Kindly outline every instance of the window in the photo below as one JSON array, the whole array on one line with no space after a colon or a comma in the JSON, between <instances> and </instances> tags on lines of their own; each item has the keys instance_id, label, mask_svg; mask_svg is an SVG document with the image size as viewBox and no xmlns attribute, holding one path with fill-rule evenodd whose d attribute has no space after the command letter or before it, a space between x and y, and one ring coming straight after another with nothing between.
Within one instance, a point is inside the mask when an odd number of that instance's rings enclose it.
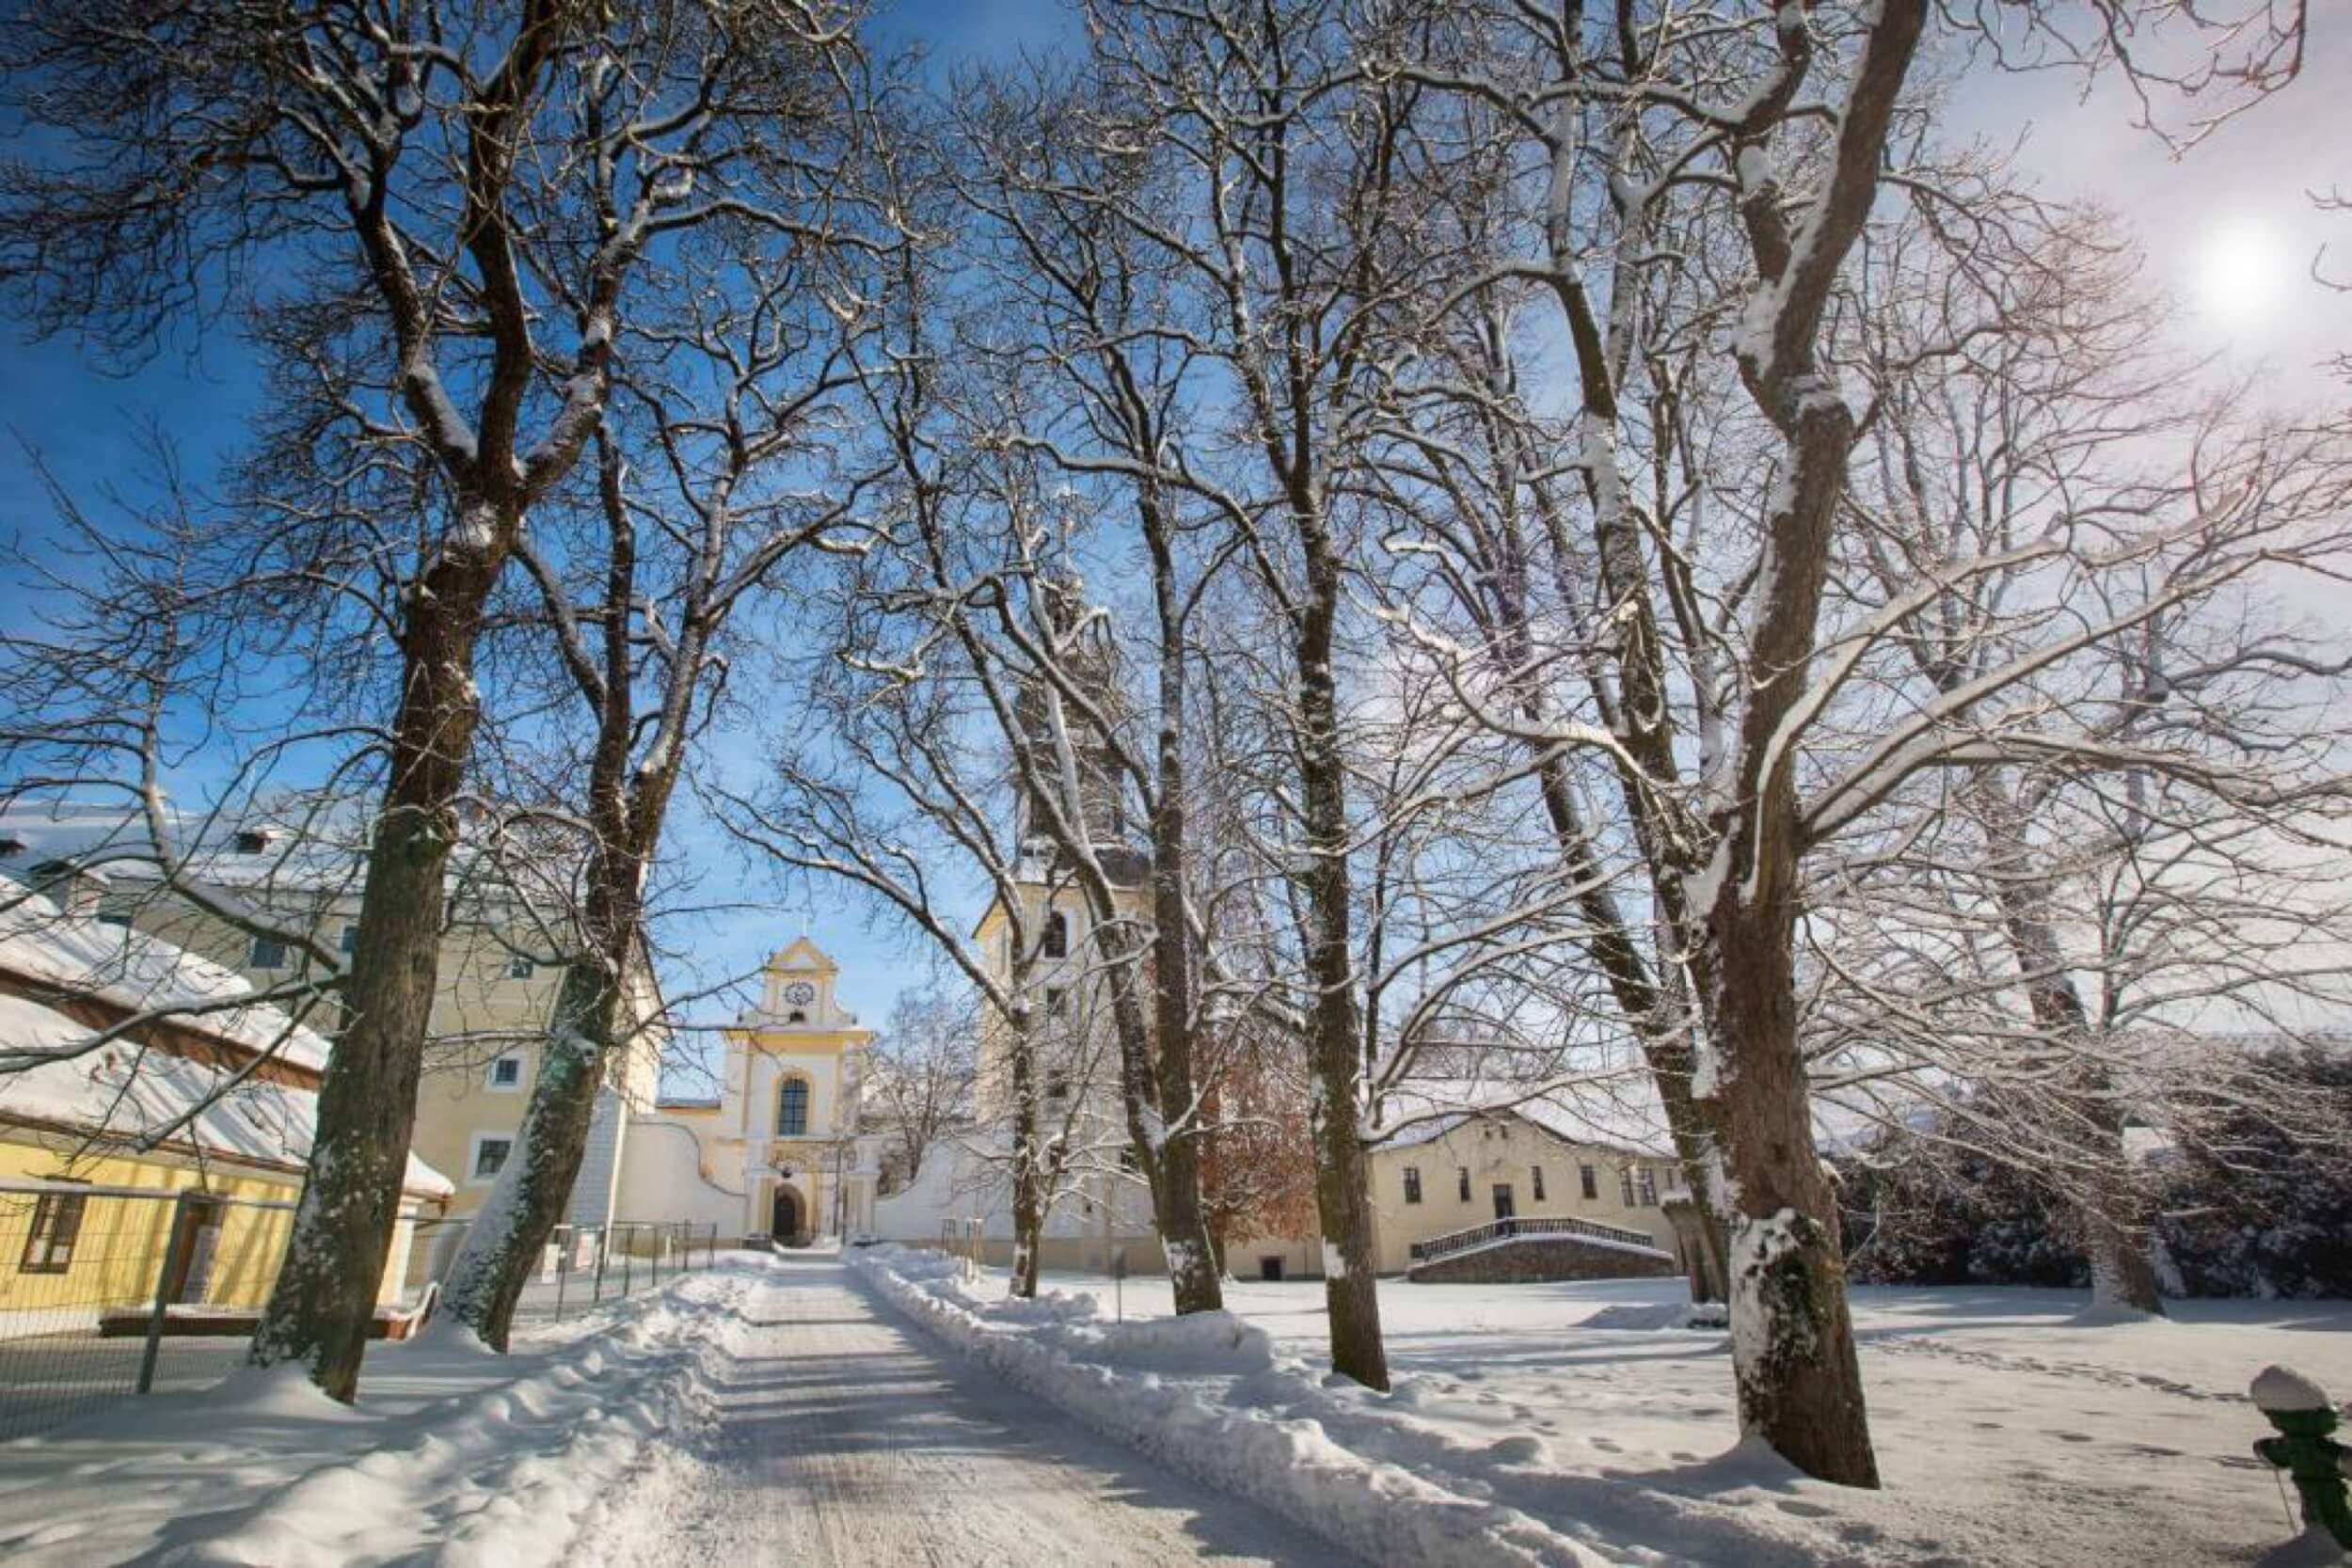
<instances>
[{"instance_id":1,"label":"window","mask_svg":"<svg viewBox=\"0 0 2352 1568\"><path fill-rule=\"evenodd\" d=\"M125 929L130 928L133 923L132 911L126 906L102 907L95 917L100 924Z\"/></svg>"},{"instance_id":2,"label":"window","mask_svg":"<svg viewBox=\"0 0 2352 1568\"><path fill-rule=\"evenodd\" d=\"M1409 1205L1419 1205L1422 1200L1421 1174L1416 1166L1406 1166L1403 1172L1403 1182L1404 1201Z\"/></svg>"},{"instance_id":3,"label":"window","mask_svg":"<svg viewBox=\"0 0 2352 1568\"><path fill-rule=\"evenodd\" d=\"M469 1180L477 1183L491 1180L499 1175L512 1151L514 1141L512 1135L475 1134Z\"/></svg>"},{"instance_id":4,"label":"window","mask_svg":"<svg viewBox=\"0 0 2352 1568\"><path fill-rule=\"evenodd\" d=\"M1471 1200L1471 1179L1469 1167L1457 1167L1457 1181L1458 1200L1466 1203Z\"/></svg>"},{"instance_id":5,"label":"window","mask_svg":"<svg viewBox=\"0 0 2352 1568\"><path fill-rule=\"evenodd\" d=\"M1639 1195L1641 1205L1648 1207L1657 1207L1659 1202L1655 1173L1652 1167L1645 1165L1639 1168L1638 1174Z\"/></svg>"},{"instance_id":6,"label":"window","mask_svg":"<svg viewBox=\"0 0 2352 1568\"><path fill-rule=\"evenodd\" d=\"M519 1088L521 1081L522 1061L519 1055L507 1053L491 1062L488 1077L488 1086L493 1089L509 1090Z\"/></svg>"},{"instance_id":7,"label":"window","mask_svg":"<svg viewBox=\"0 0 2352 1568\"><path fill-rule=\"evenodd\" d=\"M248 968L261 971L277 971L288 966L288 950L285 942L274 936L255 935L251 940Z\"/></svg>"},{"instance_id":8,"label":"window","mask_svg":"<svg viewBox=\"0 0 2352 1568\"><path fill-rule=\"evenodd\" d=\"M1531 1190L1533 1199L1537 1202L1546 1201L1546 1191L1543 1168L1539 1165L1531 1166L1532 1181Z\"/></svg>"},{"instance_id":9,"label":"window","mask_svg":"<svg viewBox=\"0 0 2352 1568\"><path fill-rule=\"evenodd\" d=\"M1135 1150L1129 1147L1120 1148L1120 1165L1122 1170L1129 1173L1136 1173L1140 1169Z\"/></svg>"},{"instance_id":10,"label":"window","mask_svg":"<svg viewBox=\"0 0 2352 1568\"><path fill-rule=\"evenodd\" d=\"M518 979L527 979L532 976L535 967L532 959L520 956L512 956L509 960L508 969L509 977Z\"/></svg>"},{"instance_id":11,"label":"window","mask_svg":"<svg viewBox=\"0 0 2352 1568\"><path fill-rule=\"evenodd\" d=\"M260 855L267 849L270 835L265 832L255 830L246 830L235 832L233 840L233 851L241 855Z\"/></svg>"},{"instance_id":12,"label":"window","mask_svg":"<svg viewBox=\"0 0 2352 1568\"><path fill-rule=\"evenodd\" d=\"M1067 1099L1069 1092L1068 1073L1060 1070L1052 1070L1047 1075L1046 1094L1049 1101L1059 1101Z\"/></svg>"},{"instance_id":13,"label":"window","mask_svg":"<svg viewBox=\"0 0 2352 1568\"><path fill-rule=\"evenodd\" d=\"M1065 1018L1067 994L1064 990L1057 988L1048 988L1045 992L1046 1010L1049 1020L1057 1023Z\"/></svg>"},{"instance_id":14,"label":"window","mask_svg":"<svg viewBox=\"0 0 2352 1568\"><path fill-rule=\"evenodd\" d=\"M1051 958L1067 958L1069 949L1069 923L1065 911L1054 911L1047 915L1042 931L1042 956Z\"/></svg>"},{"instance_id":15,"label":"window","mask_svg":"<svg viewBox=\"0 0 2352 1568\"><path fill-rule=\"evenodd\" d=\"M1621 1204L1629 1209L1635 1205L1635 1199L1633 1172L1630 1166L1619 1166Z\"/></svg>"},{"instance_id":16,"label":"window","mask_svg":"<svg viewBox=\"0 0 2352 1568\"><path fill-rule=\"evenodd\" d=\"M20 1261L20 1273L62 1275L68 1272L87 1199L79 1194L42 1193L37 1199L32 1224Z\"/></svg>"},{"instance_id":17,"label":"window","mask_svg":"<svg viewBox=\"0 0 2352 1568\"><path fill-rule=\"evenodd\" d=\"M1588 1162L1580 1164L1580 1174L1581 1196L1585 1200L1597 1200L1598 1194L1597 1176L1596 1166Z\"/></svg>"},{"instance_id":18,"label":"window","mask_svg":"<svg viewBox=\"0 0 2352 1568\"><path fill-rule=\"evenodd\" d=\"M809 1104L809 1085L805 1079L796 1077L786 1080L780 1090L777 1132L782 1136L804 1136L807 1132Z\"/></svg>"},{"instance_id":19,"label":"window","mask_svg":"<svg viewBox=\"0 0 2352 1568\"><path fill-rule=\"evenodd\" d=\"M13 857L23 854L25 849L25 845L21 839L11 836L0 837L0 857Z\"/></svg>"},{"instance_id":20,"label":"window","mask_svg":"<svg viewBox=\"0 0 2352 1568\"><path fill-rule=\"evenodd\" d=\"M358 943L358 927L356 921L342 925L340 937L340 946L342 953L347 957L356 955Z\"/></svg>"}]
</instances>

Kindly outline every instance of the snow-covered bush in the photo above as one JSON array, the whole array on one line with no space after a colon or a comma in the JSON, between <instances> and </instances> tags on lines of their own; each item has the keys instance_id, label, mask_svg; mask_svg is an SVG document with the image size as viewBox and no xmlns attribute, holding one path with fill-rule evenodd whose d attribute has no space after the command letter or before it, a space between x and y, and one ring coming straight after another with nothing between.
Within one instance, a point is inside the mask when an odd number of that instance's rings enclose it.
<instances>
[{"instance_id":1,"label":"snow-covered bush","mask_svg":"<svg viewBox=\"0 0 2352 1568\"><path fill-rule=\"evenodd\" d=\"M2280 1053L2271 1068L2307 1090L2312 1125L2290 1132L2261 1117L2242 1112L2224 1116L2196 1143L2174 1155L2157 1228L2158 1239L2183 1294L2275 1297L2352 1297L2352 1053L2339 1048L2309 1047Z\"/></svg>"},{"instance_id":2,"label":"snow-covered bush","mask_svg":"<svg viewBox=\"0 0 2352 1568\"><path fill-rule=\"evenodd\" d=\"M2065 1207L2013 1169L1979 1154L1932 1153L1926 1140L1903 1137L1839 1164L1850 1276L1857 1283L1922 1285L2008 1284L2075 1289L2089 1284L2089 1264L2073 1235Z\"/></svg>"},{"instance_id":3,"label":"snow-covered bush","mask_svg":"<svg viewBox=\"0 0 2352 1568\"><path fill-rule=\"evenodd\" d=\"M2225 1107L2201 1119L2195 1141L2161 1148L2143 1173L2157 1190L2156 1248L2166 1291L2189 1296L2339 1297L2352 1295L2352 1054L2337 1045L2282 1050L2265 1070L2303 1086L2309 1115L2292 1131L2258 1111ZM2089 1283L2088 1264L2073 1230L2070 1208L2016 1168L1945 1142L1932 1122L1837 1159L1850 1276L1858 1283L1934 1286L1987 1284L2079 1288Z\"/></svg>"}]
</instances>

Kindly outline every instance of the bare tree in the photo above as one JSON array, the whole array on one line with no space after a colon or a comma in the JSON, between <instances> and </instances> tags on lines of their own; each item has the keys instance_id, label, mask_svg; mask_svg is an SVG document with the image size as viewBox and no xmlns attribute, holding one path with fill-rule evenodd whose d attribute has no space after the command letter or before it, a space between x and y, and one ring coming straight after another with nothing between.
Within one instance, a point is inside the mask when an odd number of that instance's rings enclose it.
<instances>
[{"instance_id":1,"label":"bare tree","mask_svg":"<svg viewBox=\"0 0 2352 1568\"><path fill-rule=\"evenodd\" d=\"M2348 452L2342 433L2253 419L2160 345L2165 319L2136 291L2132 251L2089 219L2058 214L2058 226L2003 269L1956 272L1916 221L1881 238L1843 332L1874 395L1858 441L1846 547L1876 604L1904 601L1929 561L2010 559L1915 605L1883 649L1897 659L1856 680L1867 729L1890 722L1886 705L1914 709L1947 699L2032 648L2041 667L1965 709L1986 760L1950 764L1890 798L1878 821L1819 865L1812 944L1820 955L1826 1095L1845 1080L1895 1101L1954 1084L1945 1125L2026 1172L2074 1208L2099 1307L2162 1311L2148 1248L2149 1194L2122 1136L2134 1118L2192 1142L2209 1103L2294 1120L2253 1052L2237 1055L2191 1044L2197 1030L2295 1030L2308 1005L2336 1001L2331 958L2345 938L2344 904L2319 874L2343 813L2341 739L2328 712L2349 670L2316 626L2291 610L2295 571L2327 572L2341 550ZM2105 630L2071 651L2056 626L2099 626ZM1921 1058L1919 1074L1889 1074L1905 1052ZM1894 1006L1885 983L1909 971Z\"/></svg>"},{"instance_id":2,"label":"bare tree","mask_svg":"<svg viewBox=\"0 0 2352 1568\"><path fill-rule=\"evenodd\" d=\"M401 6L385 16L222 1L159 10L143 5L40 7L11 28L6 62L12 110L53 135L44 154L9 165L0 271L33 305L38 325L135 349L165 316L207 299L223 278L263 309L255 319L294 397L276 432L291 467L309 453L330 476L389 461L425 477L388 632L403 659L340 1039L324 1083L308 1188L251 1355L258 1362L299 1361L336 1398L353 1395L406 1154L457 797L481 705L471 672L485 604L535 505L573 469L606 406L612 345L640 264L657 243L715 218L756 222L776 212L762 185L811 174L768 137L837 40L835 21L791 6L658 7L623 13L548 0L515 11ZM288 277L310 292L265 299Z\"/></svg>"},{"instance_id":3,"label":"bare tree","mask_svg":"<svg viewBox=\"0 0 2352 1568\"><path fill-rule=\"evenodd\" d=\"M976 1053L977 1023L973 1008L939 991L902 991L893 1009L889 1023L874 1050L865 1087L897 1148L895 1163L890 1168L892 1186L911 1185L920 1175L926 1159L942 1139L971 1119L977 1068Z\"/></svg>"},{"instance_id":4,"label":"bare tree","mask_svg":"<svg viewBox=\"0 0 2352 1568\"><path fill-rule=\"evenodd\" d=\"M536 590L552 649L591 728L583 755L559 752L547 794L581 842L572 950L518 1140L446 1281L449 1311L502 1350L516 1300L571 1196L606 1066L646 1020L623 1018L633 983L644 990L645 895L674 790L722 686L729 625L739 608L803 550L855 550L865 544L855 519L870 477L855 468L863 454L838 405L872 313L841 306L867 292L847 256L887 247L886 232L858 232L850 194L834 189L822 219L775 216L789 237L770 245L767 224L677 247L675 301L628 325L616 351L623 395L596 437L596 495L565 540L567 562L531 537L516 555ZM856 153L836 128L854 123L863 92L841 58L812 78L788 124L844 167ZM630 452L659 480L641 483Z\"/></svg>"}]
</instances>

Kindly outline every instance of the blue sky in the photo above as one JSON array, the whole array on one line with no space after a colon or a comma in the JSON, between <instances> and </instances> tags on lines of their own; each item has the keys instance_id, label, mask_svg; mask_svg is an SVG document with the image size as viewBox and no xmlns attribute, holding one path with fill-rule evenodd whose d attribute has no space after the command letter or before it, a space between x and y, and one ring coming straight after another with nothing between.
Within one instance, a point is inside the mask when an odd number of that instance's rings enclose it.
<instances>
[{"instance_id":1,"label":"blue sky","mask_svg":"<svg viewBox=\"0 0 2352 1568\"><path fill-rule=\"evenodd\" d=\"M2130 124L2129 101L2111 84L2082 103L2064 76L2020 79L1979 70L1962 82L1951 102L1951 124L2006 142L2024 135L2024 160L2057 196L2097 198L2137 227L2149 248L2151 277L2191 309L2184 332L2240 369L2264 368L2265 386L2283 397L2344 396L2312 369L2327 354L2352 352L2352 297L2320 291L2303 273L2324 244L2339 276L2352 277L2352 215L2316 214L2307 193L2345 182L2346 101L2352 98L2352 16L2318 20L2305 81L2178 160ZM0 424L36 450L68 485L86 495L114 484L137 500L147 421L167 429L192 479L201 483L238 442L261 390L230 323L179 328L146 364L126 377L104 374L71 338L37 343L0 338ZM780 890L708 833L682 821L678 846L702 868L704 895L755 900L764 907L671 934L707 974L747 968L805 928L845 965L844 999L869 1022L882 1022L899 988L925 980L929 962L898 933L869 929L862 911L823 889ZM1067 10L1025 0L907 0L879 24L884 40L920 40L938 81L957 64L1050 49L1073 33ZM45 500L21 477L0 495L0 534L38 542L48 527ZM724 764L739 777L766 751L765 737L731 736ZM0 618L22 615L22 601L0 604Z\"/></svg>"}]
</instances>

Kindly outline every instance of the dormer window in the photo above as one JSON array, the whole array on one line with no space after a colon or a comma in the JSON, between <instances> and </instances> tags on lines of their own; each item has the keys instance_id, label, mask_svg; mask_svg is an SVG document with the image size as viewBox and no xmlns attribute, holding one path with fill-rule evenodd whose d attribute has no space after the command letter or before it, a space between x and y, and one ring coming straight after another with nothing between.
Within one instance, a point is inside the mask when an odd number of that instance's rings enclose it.
<instances>
[{"instance_id":1,"label":"dormer window","mask_svg":"<svg viewBox=\"0 0 2352 1568\"><path fill-rule=\"evenodd\" d=\"M268 847L270 835L265 832L258 830L242 830L233 834L233 851L242 855L258 855L265 852Z\"/></svg>"},{"instance_id":2,"label":"dormer window","mask_svg":"<svg viewBox=\"0 0 2352 1568\"><path fill-rule=\"evenodd\" d=\"M24 853L26 846L23 840L12 836L0 836L0 857L15 857Z\"/></svg>"}]
</instances>

